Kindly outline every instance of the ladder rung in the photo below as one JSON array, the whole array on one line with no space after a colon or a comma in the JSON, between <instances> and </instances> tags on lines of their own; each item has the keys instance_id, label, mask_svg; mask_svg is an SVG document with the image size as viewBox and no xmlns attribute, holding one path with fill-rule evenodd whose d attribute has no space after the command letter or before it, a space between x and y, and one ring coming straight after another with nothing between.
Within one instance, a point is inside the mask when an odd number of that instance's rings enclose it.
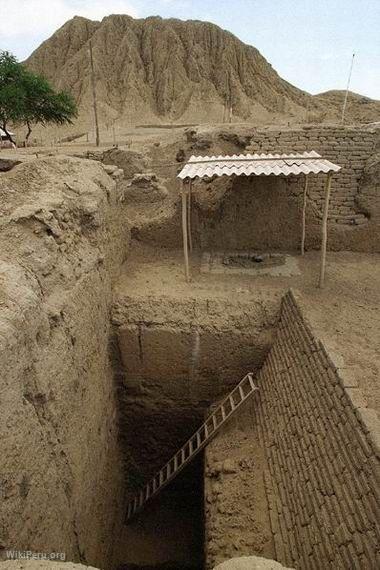
<instances>
[{"instance_id":1,"label":"ladder rung","mask_svg":"<svg viewBox=\"0 0 380 570\"><path fill-rule=\"evenodd\" d=\"M245 397L244 391L241 385L239 385L239 392L242 399L243 401Z\"/></svg>"},{"instance_id":2,"label":"ladder rung","mask_svg":"<svg viewBox=\"0 0 380 570\"><path fill-rule=\"evenodd\" d=\"M212 419L214 430L215 430L217 426L217 421L215 413L212 417Z\"/></svg>"},{"instance_id":3,"label":"ladder rung","mask_svg":"<svg viewBox=\"0 0 380 570\"><path fill-rule=\"evenodd\" d=\"M223 405L222 406L221 404L220 409L222 416L222 421L224 421L226 417L226 415L227 415Z\"/></svg>"},{"instance_id":4,"label":"ladder rung","mask_svg":"<svg viewBox=\"0 0 380 570\"><path fill-rule=\"evenodd\" d=\"M207 439L209 435L207 424L205 423L204 425L205 439Z\"/></svg>"},{"instance_id":5,"label":"ladder rung","mask_svg":"<svg viewBox=\"0 0 380 570\"><path fill-rule=\"evenodd\" d=\"M197 439L197 446L198 448L201 444L201 437L199 431L198 431L196 435Z\"/></svg>"},{"instance_id":6,"label":"ladder rung","mask_svg":"<svg viewBox=\"0 0 380 570\"><path fill-rule=\"evenodd\" d=\"M229 396L229 400L231 407L232 411L231 409L232 412L234 410L236 406L235 404L232 396Z\"/></svg>"}]
</instances>

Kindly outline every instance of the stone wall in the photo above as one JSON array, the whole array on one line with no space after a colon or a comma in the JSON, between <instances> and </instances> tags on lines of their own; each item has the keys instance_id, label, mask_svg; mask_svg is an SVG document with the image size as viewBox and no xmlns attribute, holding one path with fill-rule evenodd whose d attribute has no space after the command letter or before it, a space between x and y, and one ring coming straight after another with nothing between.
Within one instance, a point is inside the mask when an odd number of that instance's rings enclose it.
<instances>
[{"instance_id":1,"label":"stone wall","mask_svg":"<svg viewBox=\"0 0 380 570\"><path fill-rule=\"evenodd\" d=\"M268 467L263 473L275 550L275 558L283 564L300 569L355 568L379 568L380 527L379 466L379 421L375 411L365 406L361 392L347 369L338 368L321 343L314 335L301 312L293 294L289 293L284 298L276 340L257 378L260 393L250 401L241 421L231 429L228 438L231 443L241 436L242 431L257 434L257 425L266 455ZM233 518L229 517L221 522L224 537L231 532L229 524ZM206 452L209 457L217 443L218 437ZM246 458L255 465L256 457L250 456ZM230 484L227 479L224 493L228 493ZM237 512L241 509L235 500Z\"/></svg>"},{"instance_id":2,"label":"stone wall","mask_svg":"<svg viewBox=\"0 0 380 570\"><path fill-rule=\"evenodd\" d=\"M62 158L48 158L23 164L0 176L0 435L1 443L0 466L0 557L8 550L64 553L67 560L91 564L104 568L112 567L113 547L122 525L124 498L124 477L118 441L118 408L111 360L108 347L110 330L111 279L124 259L129 235L122 219L118 193L115 184L100 165L93 162Z\"/></svg>"}]
</instances>

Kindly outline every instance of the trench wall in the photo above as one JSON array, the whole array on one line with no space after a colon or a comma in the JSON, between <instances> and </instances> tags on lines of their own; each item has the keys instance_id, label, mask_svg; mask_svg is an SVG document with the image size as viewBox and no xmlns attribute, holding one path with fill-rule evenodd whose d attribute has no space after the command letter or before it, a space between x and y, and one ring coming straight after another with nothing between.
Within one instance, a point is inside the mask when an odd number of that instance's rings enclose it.
<instances>
[{"instance_id":1,"label":"trench wall","mask_svg":"<svg viewBox=\"0 0 380 570\"><path fill-rule=\"evenodd\" d=\"M109 345L110 327L111 282L124 258L129 236L121 215L118 193L114 183L101 166L92 162L61 158L37 160L17 167L0 177L0 212L2 223L0 233L0 431L1 437L0 472L0 559L9 550L64 553L68 561L81 562L102 568L112 568L114 541L120 534L123 517L124 495L124 474L118 440L118 407Z\"/></svg>"},{"instance_id":2,"label":"trench wall","mask_svg":"<svg viewBox=\"0 0 380 570\"><path fill-rule=\"evenodd\" d=\"M347 369L338 368L321 343L315 336L301 312L292 293L288 293L284 298L276 340L257 378L259 393L248 403L248 408L226 436L231 443L244 432L250 437L260 433L267 463L263 478L274 544L275 558L287 567L324 570L328 568L365 568L374 569L379 567L380 534L379 459L379 421L375 411L365 406L360 390ZM205 525L211 529L218 520L220 535L226 537L233 529L234 516L222 520L212 508L213 515ZM211 561L217 552L223 552L224 545L213 537L212 550L208 555ZM207 460L211 470L217 438L207 450ZM246 457L255 464L257 459L254 454ZM244 470L241 475L243 486L247 484ZM245 504L235 510L244 514ZM223 490L224 495L229 494L229 486Z\"/></svg>"},{"instance_id":3,"label":"trench wall","mask_svg":"<svg viewBox=\"0 0 380 570\"><path fill-rule=\"evenodd\" d=\"M222 299L178 298L125 295L122 288L116 291L113 312L113 321L120 352L120 369L121 397L123 413L123 432L125 439L129 475L141 483L163 464L199 426L209 405L228 392L248 369L258 370L270 348L277 320L279 299L243 301Z\"/></svg>"}]
</instances>

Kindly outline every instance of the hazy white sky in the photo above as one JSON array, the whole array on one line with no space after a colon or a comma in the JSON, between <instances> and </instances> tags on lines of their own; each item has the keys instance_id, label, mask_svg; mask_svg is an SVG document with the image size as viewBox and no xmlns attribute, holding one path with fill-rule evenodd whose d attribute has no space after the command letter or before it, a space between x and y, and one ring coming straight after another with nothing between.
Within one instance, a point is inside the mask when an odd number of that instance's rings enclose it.
<instances>
[{"instance_id":1,"label":"hazy white sky","mask_svg":"<svg viewBox=\"0 0 380 570\"><path fill-rule=\"evenodd\" d=\"M97 20L112 13L124 13L137 17L152 15L211 21L232 32L245 42L255 46L279 73L282 77L295 85L312 93L316 93L332 89L345 89L352 52L356 53L351 85L352 90L380 100L380 0L143 0L0 0L0 49L6 49L12 52L21 60L25 58L60 26L76 14Z\"/></svg>"}]
</instances>

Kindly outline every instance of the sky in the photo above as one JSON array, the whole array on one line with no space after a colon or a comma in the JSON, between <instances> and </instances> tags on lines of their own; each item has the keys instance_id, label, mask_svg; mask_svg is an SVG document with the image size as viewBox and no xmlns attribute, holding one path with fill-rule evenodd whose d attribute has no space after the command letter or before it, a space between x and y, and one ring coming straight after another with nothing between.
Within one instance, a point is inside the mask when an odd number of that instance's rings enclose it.
<instances>
[{"instance_id":1,"label":"sky","mask_svg":"<svg viewBox=\"0 0 380 570\"><path fill-rule=\"evenodd\" d=\"M380 0L0 0L0 48L10 51L21 60L25 58L66 21L76 15L98 20L111 13L126 14L140 18L152 15L210 21L230 31L246 43L255 46L283 78L300 88L314 94L329 90L346 88L352 55L355 54L350 90L380 100Z\"/></svg>"}]
</instances>

